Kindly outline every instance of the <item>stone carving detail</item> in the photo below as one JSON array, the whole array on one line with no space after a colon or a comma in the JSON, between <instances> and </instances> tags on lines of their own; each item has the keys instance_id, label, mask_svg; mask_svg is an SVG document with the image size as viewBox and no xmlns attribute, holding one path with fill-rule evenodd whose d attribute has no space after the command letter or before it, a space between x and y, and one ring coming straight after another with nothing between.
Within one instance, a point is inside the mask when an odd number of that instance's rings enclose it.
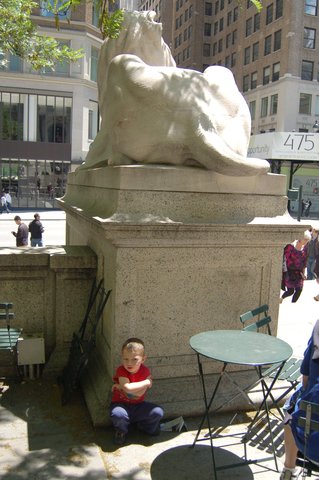
<instances>
[{"instance_id":1,"label":"stone carving detail","mask_svg":"<svg viewBox=\"0 0 319 480\"><path fill-rule=\"evenodd\" d=\"M89 151L85 162L81 168L93 168L104 165L119 165L135 163L150 164L167 164L196 166L227 175L258 175L268 171L269 165L266 160L246 158L250 135L250 115L248 107L235 82L231 71L223 67L213 66L206 69L203 73L189 69L177 68L168 48L161 37L161 25L153 21L153 12L127 12L122 32L117 40L108 39L104 43L100 53L98 80L100 113L102 119L101 128Z\"/></svg>"}]
</instances>

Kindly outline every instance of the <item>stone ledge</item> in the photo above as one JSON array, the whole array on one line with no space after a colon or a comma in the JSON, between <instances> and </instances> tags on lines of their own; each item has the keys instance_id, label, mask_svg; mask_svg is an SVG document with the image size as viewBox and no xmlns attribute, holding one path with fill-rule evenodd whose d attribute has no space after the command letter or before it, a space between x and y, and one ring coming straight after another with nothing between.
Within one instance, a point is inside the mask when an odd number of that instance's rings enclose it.
<instances>
[{"instance_id":1,"label":"stone ledge","mask_svg":"<svg viewBox=\"0 0 319 480\"><path fill-rule=\"evenodd\" d=\"M255 176L227 176L203 169L199 168L158 165L128 165L124 166L118 166L104 167L88 170L78 170L72 173L69 173L68 180L69 185L93 186L97 188L111 188L119 190L160 191L187 192L210 193L235 193L273 195L286 195L286 175L271 174L271 173Z\"/></svg>"}]
</instances>

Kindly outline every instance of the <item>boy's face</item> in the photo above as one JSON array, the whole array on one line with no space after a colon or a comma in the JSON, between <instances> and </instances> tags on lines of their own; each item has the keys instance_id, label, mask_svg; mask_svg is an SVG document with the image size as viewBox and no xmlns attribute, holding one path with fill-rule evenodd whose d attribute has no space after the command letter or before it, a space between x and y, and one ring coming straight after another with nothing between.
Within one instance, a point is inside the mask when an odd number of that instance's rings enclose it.
<instances>
[{"instance_id":1,"label":"boy's face","mask_svg":"<svg viewBox=\"0 0 319 480\"><path fill-rule=\"evenodd\" d=\"M129 350L125 347L122 352L122 363L126 370L131 373L137 373L140 367L143 363L144 362L146 357L145 356L143 350Z\"/></svg>"}]
</instances>

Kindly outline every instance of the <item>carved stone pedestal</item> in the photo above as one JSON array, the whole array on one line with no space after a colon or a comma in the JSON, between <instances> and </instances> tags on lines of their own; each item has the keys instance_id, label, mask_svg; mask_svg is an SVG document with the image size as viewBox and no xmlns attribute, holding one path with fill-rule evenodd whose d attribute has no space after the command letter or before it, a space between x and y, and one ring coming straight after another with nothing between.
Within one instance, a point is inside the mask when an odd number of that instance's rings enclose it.
<instances>
[{"instance_id":1,"label":"carved stone pedestal","mask_svg":"<svg viewBox=\"0 0 319 480\"><path fill-rule=\"evenodd\" d=\"M67 193L60 203L67 215L67 242L71 245L88 245L96 253L98 260L98 275L112 291L99 331L96 354L83 381L83 389L94 424L105 424L108 420L108 407L113 373L120 360L120 346L130 336L140 337L146 342L147 363L155 380L147 398L163 405L167 416L196 414L203 411L202 394L198 376L196 358L189 346L189 338L198 332L215 329L240 329L239 315L249 309L268 302L275 332L278 313L283 246L298 236L302 228L286 212L286 176L270 174L256 177L229 177L194 168L143 166L125 166L79 171L69 176ZM215 362L207 362L206 369L213 382L220 365ZM239 370L237 379L248 377L245 371ZM235 408L244 406L239 398Z\"/></svg>"}]
</instances>

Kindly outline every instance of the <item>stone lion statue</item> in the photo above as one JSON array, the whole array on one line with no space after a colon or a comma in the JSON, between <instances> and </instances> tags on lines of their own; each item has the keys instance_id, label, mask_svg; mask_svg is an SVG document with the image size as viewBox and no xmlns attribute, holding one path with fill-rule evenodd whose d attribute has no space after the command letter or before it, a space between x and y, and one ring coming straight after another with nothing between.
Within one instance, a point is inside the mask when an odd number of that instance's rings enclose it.
<instances>
[{"instance_id":1,"label":"stone lion statue","mask_svg":"<svg viewBox=\"0 0 319 480\"><path fill-rule=\"evenodd\" d=\"M155 12L126 12L123 28L118 39L105 41L100 52L98 77L99 103L102 122L100 130L91 146L85 162L80 168L93 168L105 165L119 165L135 163L150 164L167 164L196 166L227 175L258 175L268 171L270 165L264 160L247 158L251 121L248 107L235 82L231 71L223 67L213 66L206 69L203 73L189 69L177 68L168 47L161 38L162 26L154 21Z\"/></svg>"}]
</instances>

